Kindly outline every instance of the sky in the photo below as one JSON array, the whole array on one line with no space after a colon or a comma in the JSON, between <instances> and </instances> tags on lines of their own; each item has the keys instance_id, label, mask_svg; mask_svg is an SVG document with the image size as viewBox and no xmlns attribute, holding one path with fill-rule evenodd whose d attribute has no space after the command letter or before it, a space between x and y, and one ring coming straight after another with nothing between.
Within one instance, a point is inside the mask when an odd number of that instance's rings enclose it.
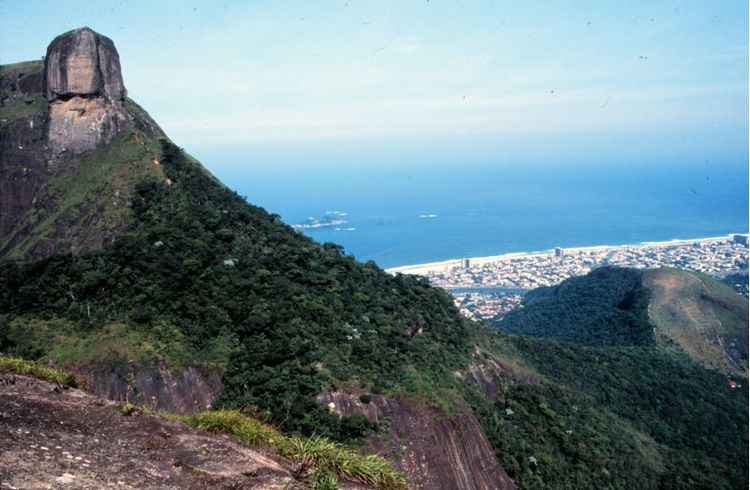
<instances>
[{"instance_id":1,"label":"sky","mask_svg":"<svg viewBox=\"0 0 750 490\"><path fill-rule=\"evenodd\" d=\"M351 160L358 153L363 166L389 160L401 165L405 154L422 163L453 159L482 160L499 154L542 160L609 160L681 158L747 159L748 69L748 3L742 0L702 1L440 1L182 1L0 0L0 64L40 58L55 35L85 24L113 39L120 53L125 83L131 97L144 106L176 142L198 155L225 156L247 151L271 165L318 158Z\"/></svg>"}]
</instances>

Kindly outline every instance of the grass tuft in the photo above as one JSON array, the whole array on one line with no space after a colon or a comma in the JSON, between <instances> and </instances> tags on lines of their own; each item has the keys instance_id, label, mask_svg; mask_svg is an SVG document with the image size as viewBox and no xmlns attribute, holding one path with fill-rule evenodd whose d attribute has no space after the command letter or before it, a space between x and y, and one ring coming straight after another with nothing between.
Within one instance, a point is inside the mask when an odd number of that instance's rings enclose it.
<instances>
[{"instance_id":1,"label":"grass tuft","mask_svg":"<svg viewBox=\"0 0 750 490\"><path fill-rule=\"evenodd\" d=\"M75 388L83 385L73 374L56 369L41 365L35 362L13 357L4 357L0 356L0 373L9 373L23 375L29 375L43 380L60 384L60 385Z\"/></svg>"},{"instance_id":2,"label":"grass tuft","mask_svg":"<svg viewBox=\"0 0 750 490\"><path fill-rule=\"evenodd\" d=\"M274 429L250 417L246 417L236 410L218 410L216 411L206 411L186 416L175 416L174 418L194 427L215 432L222 432L232 434L247 444L262 447L279 447L284 436Z\"/></svg>"},{"instance_id":3,"label":"grass tuft","mask_svg":"<svg viewBox=\"0 0 750 490\"><path fill-rule=\"evenodd\" d=\"M123 416L129 416L137 414L140 412L139 408L135 405L129 402L127 402L123 404L118 408Z\"/></svg>"},{"instance_id":4,"label":"grass tuft","mask_svg":"<svg viewBox=\"0 0 750 490\"><path fill-rule=\"evenodd\" d=\"M211 431L230 433L249 445L274 449L282 456L293 462L296 476L302 478L310 476L312 487L316 489L325 490L336 488L338 479L343 478L369 485L380 490L400 490L410 488L404 476L392 467L390 463L381 457L373 455L364 455L322 437L316 436L311 437L287 436L264 424L235 410L204 411L195 415L171 417L192 426Z\"/></svg>"},{"instance_id":5,"label":"grass tuft","mask_svg":"<svg viewBox=\"0 0 750 490\"><path fill-rule=\"evenodd\" d=\"M314 472L311 478L311 486L313 490L334 490L338 489L338 479L335 474L328 472L318 470Z\"/></svg>"}]
</instances>

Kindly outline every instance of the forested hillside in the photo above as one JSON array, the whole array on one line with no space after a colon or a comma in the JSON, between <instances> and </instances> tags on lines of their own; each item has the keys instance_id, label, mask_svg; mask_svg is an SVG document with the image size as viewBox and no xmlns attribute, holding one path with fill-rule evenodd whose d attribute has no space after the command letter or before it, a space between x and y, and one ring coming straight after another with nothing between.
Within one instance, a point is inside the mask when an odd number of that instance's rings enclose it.
<instances>
[{"instance_id":1,"label":"forested hillside","mask_svg":"<svg viewBox=\"0 0 750 490\"><path fill-rule=\"evenodd\" d=\"M346 427L313 400L324 388L345 384L377 393L430 386L449 377L450 370L459 368L469 352L467 329L446 293L409 276L391 277L373 264L359 264L334 244L318 245L222 186L165 140L160 163L169 181L148 178L138 185L132 207L134 218L129 230L112 247L82 256L61 255L29 264L5 262L0 271L0 309L4 311L1 350L24 356L71 363L147 361L163 357L172 365L203 363L226 371L222 406L255 406L286 429L323 433L340 439L359 434L365 427Z\"/></svg>"},{"instance_id":2,"label":"forested hillside","mask_svg":"<svg viewBox=\"0 0 750 490\"><path fill-rule=\"evenodd\" d=\"M520 334L556 338L592 345L643 345L653 343L653 332L647 316L648 292L640 288L642 271L630 269L605 267L592 271L589 275L568 279L558 286L534 289L524 298L523 307L510 313L497 324L503 331Z\"/></svg>"},{"instance_id":3,"label":"forested hillside","mask_svg":"<svg viewBox=\"0 0 750 490\"><path fill-rule=\"evenodd\" d=\"M509 333L551 338L587 345L673 345L708 367L736 375L747 376L748 360L748 303L746 298L718 280L702 274L674 269L639 270L610 267L602 267L585 276L571 278L556 286L532 291L524 298L523 306L495 323L498 328Z\"/></svg>"},{"instance_id":4,"label":"forested hillside","mask_svg":"<svg viewBox=\"0 0 750 490\"><path fill-rule=\"evenodd\" d=\"M503 466L522 488L608 488L681 489L685 488L728 489L744 487L748 480L748 391L746 378L729 378L716 371L706 369L681 352L656 346L614 347L593 347L527 337L510 337L500 333L494 341L494 352L502 352L508 366L520 360L538 376L538 382L506 382L494 404L488 404L484 397L473 398L476 410Z\"/></svg>"}]
</instances>

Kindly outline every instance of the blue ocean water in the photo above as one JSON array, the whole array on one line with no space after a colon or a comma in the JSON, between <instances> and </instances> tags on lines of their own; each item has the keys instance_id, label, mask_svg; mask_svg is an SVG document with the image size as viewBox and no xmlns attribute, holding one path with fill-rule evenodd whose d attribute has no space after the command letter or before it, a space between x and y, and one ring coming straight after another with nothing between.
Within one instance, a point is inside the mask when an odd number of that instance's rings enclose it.
<instances>
[{"instance_id":1,"label":"blue ocean water","mask_svg":"<svg viewBox=\"0 0 750 490\"><path fill-rule=\"evenodd\" d=\"M347 213L349 230L319 229L305 231L316 240L339 243L359 260L373 260L384 268L440 260L563 247L631 243L712 236L748 231L748 161L659 164L552 164L548 162L521 165L487 162L468 165L445 163L438 165L371 165L327 167L270 165L263 166L241 165L222 155L220 159L231 164L207 167L252 203L278 214L290 225L334 210ZM201 160L210 162L214 155L202 153ZM434 214L434 218L419 217Z\"/></svg>"}]
</instances>

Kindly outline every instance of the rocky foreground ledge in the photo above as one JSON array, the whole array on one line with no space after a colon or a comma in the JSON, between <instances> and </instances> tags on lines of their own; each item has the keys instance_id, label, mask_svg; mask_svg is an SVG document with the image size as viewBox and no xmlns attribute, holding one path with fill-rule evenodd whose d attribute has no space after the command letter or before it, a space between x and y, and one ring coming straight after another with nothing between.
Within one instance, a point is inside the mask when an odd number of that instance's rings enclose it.
<instances>
[{"instance_id":1,"label":"rocky foreground ledge","mask_svg":"<svg viewBox=\"0 0 750 490\"><path fill-rule=\"evenodd\" d=\"M106 488L129 489L299 489L308 487L294 479L284 459L240 444L227 435L204 432L157 416L137 412L126 414L121 405L101 399L77 389L63 389L60 385L25 376L0 374L0 489L102 489ZM353 484L341 488L364 488Z\"/></svg>"}]
</instances>

